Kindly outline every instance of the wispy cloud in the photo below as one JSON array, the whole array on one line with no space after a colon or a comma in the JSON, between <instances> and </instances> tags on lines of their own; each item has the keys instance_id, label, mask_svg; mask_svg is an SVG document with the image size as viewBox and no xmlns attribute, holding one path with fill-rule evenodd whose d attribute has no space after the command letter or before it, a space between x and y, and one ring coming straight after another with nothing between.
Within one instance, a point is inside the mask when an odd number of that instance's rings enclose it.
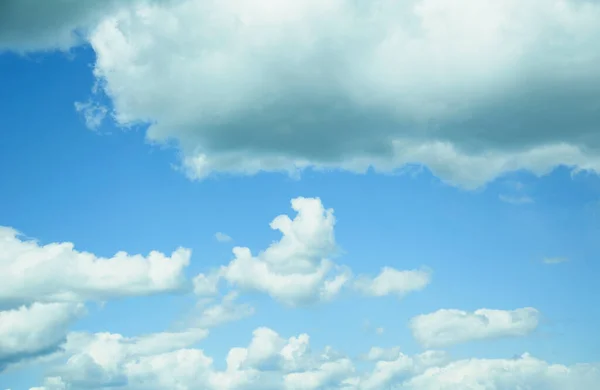
<instances>
[{"instance_id":1,"label":"wispy cloud","mask_svg":"<svg viewBox=\"0 0 600 390\"><path fill-rule=\"evenodd\" d=\"M546 264L556 264L563 263L568 261L568 259L564 257L552 257L550 258L544 258L543 262Z\"/></svg>"},{"instance_id":2,"label":"wispy cloud","mask_svg":"<svg viewBox=\"0 0 600 390\"><path fill-rule=\"evenodd\" d=\"M104 106L100 104L93 102L89 101L84 103L80 102L75 102L75 108L77 112L82 114L85 120L86 126L89 130L97 130L102 124L109 110Z\"/></svg>"},{"instance_id":3,"label":"wispy cloud","mask_svg":"<svg viewBox=\"0 0 600 390\"><path fill-rule=\"evenodd\" d=\"M515 205L521 205L534 203L534 201L531 197L523 195L524 196L513 196L500 194L499 199L504 202L507 203Z\"/></svg>"},{"instance_id":4,"label":"wispy cloud","mask_svg":"<svg viewBox=\"0 0 600 390\"><path fill-rule=\"evenodd\" d=\"M232 241L232 237L226 234L221 232L217 232L215 235L215 239L219 242L228 242Z\"/></svg>"}]
</instances>

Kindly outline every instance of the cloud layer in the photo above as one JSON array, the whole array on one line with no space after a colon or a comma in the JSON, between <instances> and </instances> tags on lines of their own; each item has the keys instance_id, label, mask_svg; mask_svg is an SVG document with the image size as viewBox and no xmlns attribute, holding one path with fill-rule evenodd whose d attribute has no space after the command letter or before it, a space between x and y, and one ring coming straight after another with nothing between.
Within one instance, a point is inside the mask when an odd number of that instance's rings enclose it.
<instances>
[{"instance_id":1,"label":"cloud layer","mask_svg":"<svg viewBox=\"0 0 600 390\"><path fill-rule=\"evenodd\" d=\"M424 164L444 181L473 189L507 172L525 169L541 176L560 164L593 171L600 171L600 141L597 124L600 118L600 72L599 68L600 4L590 0L533 0L526 3L514 0L426 0L357 2L349 0L182 0L92 1L84 7L69 1L45 2L43 7L31 7L28 1L3 1L0 16L0 50L65 49L88 41L97 55L94 72L99 82L95 89L109 96L117 123L123 126L142 123L150 125L146 135L151 142L174 143L181 152L182 170L194 180L219 172L251 174L261 171L282 171L295 174L304 168L393 171L407 164ZM107 109L93 99L79 106L91 127L97 128Z\"/></svg>"},{"instance_id":2,"label":"cloud layer","mask_svg":"<svg viewBox=\"0 0 600 390\"><path fill-rule=\"evenodd\" d=\"M519 388L553 390L575 389L594 390L600 378L600 366L585 364L567 366L549 363L526 354L514 359L481 359L453 360L445 352L432 350L413 356L404 355L397 347L369 353L372 362L367 369L360 370L354 360L328 347L318 353L310 348L310 335L304 334L285 338L270 328L262 327L255 330L247 347L232 347L227 354L225 368L217 369L214 361L200 349L184 347L199 340L204 335L192 331L182 334L156 334L129 340L118 334L71 334L63 358L68 362L47 379L45 386L30 390L61 390L69 388L97 389L113 386L135 390L149 390L169 388L186 389L202 388L209 390L243 389L312 390L359 390L396 389L405 390L510 389Z\"/></svg>"},{"instance_id":3,"label":"cloud layer","mask_svg":"<svg viewBox=\"0 0 600 390\"><path fill-rule=\"evenodd\" d=\"M254 173L262 170L295 172L306 167L392 171L406 164L424 164L446 181L472 189L506 172L525 169L541 175L560 164L599 171L600 160L598 131L600 71L596 65L600 57L597 41L600 36L600 4L589 1L576 0L519 2L514 0L463 0L451 3L444 0L374 1L365 3L346 0L315 1L233 0L190 0L136 8L104 19L92 32L89 40L97 55L95 73L114 107L119 124L151 123L146 136L153 142L176 142L182 153L184 171L192 178L200 179L214 172Z\"/></svg>"}]
</instances>

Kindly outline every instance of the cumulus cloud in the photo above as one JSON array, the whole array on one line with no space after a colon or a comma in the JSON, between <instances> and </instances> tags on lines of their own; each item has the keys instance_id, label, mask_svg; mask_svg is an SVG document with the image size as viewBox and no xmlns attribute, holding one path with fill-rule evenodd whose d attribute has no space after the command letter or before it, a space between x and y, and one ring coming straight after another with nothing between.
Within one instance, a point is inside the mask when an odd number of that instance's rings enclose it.
<instances>
[{"instance_id":1,"label":"cumulus cloud","mask_svg":"<svg viewBox=\"0 0 600 390\"><path fill-rule=\"evenodd\" d=\"M348 357L335 352L329 346L321 353L311 352L309 335L305 334L284 338L272 329L263 327L255 330L247 347L233 347L228 351L223 369L216 368L213 359L202 350L190 346L204 336L203 332L191 330L180 334L158 334L129 339L120 335L104 333L92 335L80 333L70 334L65 353L66 365L59 364L47 377L43 387L37 387L29 390L59 390L71 388L99 389L113 386L149 390L169 388L178 389L200 388L210 390L236 389L253 390L343 390L405 389L410 390L504 389L520 388L558 390L570 389L595 390L600 379L600 366L591 364L577 364L569 366L549 363L526 354L514 359L475 359L453 360L443 351L428 351L412 356L404 354L397 348L371 350L372 361L361 369Z\"/></svg>"},{"instance_id":2,"label":"cumulus cloud","mask_svg":"<svg viewBox=\"0 0 600 390\"><path fill-rule=\"evenodd\" d=\"M113 386L127 386L132 389L197 388L220 390L225 389L297 389L294 384L298 380L297 373L308 373L314 386L302 388L317 389L319 384L337 385L339 380L346 378L347 373L339 368L353 365L347 358L334 358L328 355L316 356L310 353L308 334L303 334L285 339L270 328L258 328L253 333L252 339L247 347L233 347L226 356L226 368L222 370L215 369L212 359L201 350L189 347L205 336L206 332L198 329L180 333L162 333L135 338L126 338L117 334L102 333L93 335L81 333L70 334L65 351L67 363L56 368L46 380L45 386L37 389L51 390L63 388L101 388Z\"/></svg>"},{"instance_id":3,"label":"cumulus cloud","mask_svg":"<svg viewBox=\"0 0 600 390\"><path fill-rule=\"evenodd\" d=\"M411 320L410 325L413 335L419 343L426 347L442 347L475 340L513 336L525 336L537 328L539 321L540 314L535 308L521 308L514 310L501 310L481 309L471 312L452 309L442 309L432 313L417 316Z\"/></svg>"},{"instance_id":4,"label":"cumulus cloud","mask_svg":"<svg viewBox=\"0 0 600 390\"><path fill-rule=\"evenodd\" d=\"M595 389L600 381L600 365L578 364L570 366L549 363L533 357L528 354L524 354L516 359L471 359L457 361L445 366L432 368L406 382L402 388L409 390L443 390L466 389L533 389L556 390L572 389L591 390Z\"/></svg>"},{"instance_id":5,"label":"cumulus cloud","mask_svg":"<svg viewBox=\"0 0 600 390\"><path fill-rule=\"evenodd\" d=\"M375 364L373 370L362 377L357 383L360 390L374 390L387 388L396 383L400 383L409 378L424 371L430 367L440 366L450 360L447 354L441 351L427 351L412 357L401 353L398 347L386 350L382 349L376 350L371 350L369 354L372 360L378 360Z\"/></svg>"},{"instance_id":6,"label":"cumulus cloud","mask_svg":"<svg viewBox=\"0 0 600 390\"><path fill-rule=\"evenodd\" d=\"M50 303L46 304L34 303L34 304L7 311L0 311L0 372L9 364L13 364L25 359L55 352L65 340L69 326L84 313L84 305L75 303Z\"/></svg>"},{"instance_id":7,"label":"cumulus cloud","mask_svg":"<svg viewBox=\"0 0 600 390\"><path fill-rule=\"evenodd\" d=\"M228 264L213 272L198 275L194 279L195 292L199 295L207 295L216 294L221 280L243 290L262 292L285 304L296 305L328 300L336 296L350 278L349 270L335 264L330 258L336 254L337 250L334 234L335 217L332 209L325 209L320 199L299 197L291 200L292 209L298 214L292 219L287 215L279 215L271 222L270 227L281 232L281 239L272 243L269 247L254 256L248 247L233 247L234 259Z\"/></svg>"},{"instance_id":8,"label":"cumulus cloud","mask_svg":"<svg viewBox=\"0 0 600 390\"><path fill-rule=\"evenodd\" d=\"M188 286L183 271L189 263L191 251L181 248L176 250L170 256L154 251L145 257L141 255L130 255L124 252L119 252L111 258L98 257L91 253L76 251L72 243L52 243L41 246L38 242L23 240L15 229L0 226L0 273L3 277L3 281L0 285L0 304L11 306L40 302L78 302L88 300L103 300L116 297L144 295L182 290Z\"/></svg>"},{"instance_id":9,"label":"cumulus cloud","mask_svg":"<svg viewBox=\"0 0 600 390\"><path fill-rule=\"evenodd\" d=\"M57 357L56 366L51 372L49 379L53 386L45 385L51 389L62 386L69 388L100 388L127 385L130 376L135 376L137 367L151 359L157 359L174 351L184 354L187 348L197 343L206 337L208 333L205 329L196 328L180 332L166 332L128 338L119 334L105 333L90 334L81 332L69 334L62 353ZM185 364L179 360L176 364Z\"/></svg>"},{"instance_id":10,"label":"cumulus cloud","mask_svg":"<svg viewBox=\"0 0 600 390\"><path fill-rule=\"evenodd\" d=\"M267 248L255 255L246 247L233 247L234 259L228 264L210 272L197 275L193 280L195 293L200 296L213 296L218 294L220 281L225 281L231 286L246 291L254 291L264 293L287 305L293 306L331 300L337 296L345 286L352 284L356 290L366 295L379 297L391 294L402 296L410 292L423 289L430 281L430 271L425 269L402 271L389 267L384 267L376 278L363 275L355 279L349 267L336 264L331 259L339 253L334 234L335 220L333 209L326 209L319 198L308 198L298 197L291 200L292 209L298 214L292 219L284 214L278 216L271 222L270 227L281 232L282 237Z\"/></svg>"},{"instance_id":11,"label":"cumulus cloud","mask_svg":"<svg viewBox=\"0 0 600 390\"><path fill-rule=\"evenodd\" d=\"M428 270L408 270L402 271L389 267L384 267L377 277L371 278L367 276L360 276L355 282L355 287L366 295L379 297L393 294L401 297L410 292L422 290L430 283L432 273Z\"/></svg>"},{"instance_id":12,"label":"cumulus cloud","mask_svg":"<svg viewBox=\"0 0 600 390\"><path fill-rule=\"evenodd\" d=\"M587 0L532 1L500 0L426 0L357 2L349 0L184 0L127 3L113 13L112 2L96 2L89 7L58 1L31 8L57 20L58 29L41 17L23 20L9 16L1 31L27 38L28 32L68 45L73 40L57 39L81 25L93 25L88 39L97 56L94 72L104 93L112 100L116 122L125 126L135 123L150 123L146 138L153 142L175 142L181 151L183 169L191 179L201 179L215 172L251 174L261 171L283 171L293 173L306 168L393 171L407 164L425 164L442 180L473 189L507 172L525 169L542 176L559 164L595 171L600 170L600 138L597 131L600 102L600 50L596 43L600 37L600 4ZM38 34L51 28L61 34Z\"/></svg>"}]
</instances>

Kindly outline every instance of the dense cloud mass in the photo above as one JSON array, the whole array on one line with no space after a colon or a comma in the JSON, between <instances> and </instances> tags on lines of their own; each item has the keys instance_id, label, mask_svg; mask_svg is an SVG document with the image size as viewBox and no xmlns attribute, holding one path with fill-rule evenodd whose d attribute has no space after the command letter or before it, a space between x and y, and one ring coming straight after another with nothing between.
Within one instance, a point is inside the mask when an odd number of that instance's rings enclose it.
<instances>
[{"instance_id":1,"label":"dense cloud mass","mask_svg":"<svg viewBox=\"0 0 600 390\"><path fill-rule=\"evenodd\" d=\"M104 20L89 37L97 56L95 72L113 102L118 123L151 122L147 138L160 143L175 139L182 151L184 167L190 178L202 178L214 172L254 173L261 170L294 172L308 166L362 171L370 166L388 172L409 163L425 164L444 180L468 187L477 187L505 172L526 168L540 175L560 164L595 170L600 169L599 139L597 129L599 116L600 50L596 44L600 34L600 3L585 1L462 0L456 3L443 0L353 2L346 0L258 1L215 1L197 0L166 6L142 7Z\"/></svg>"},{"instance_id":2,"label":"dense cloud mass","mask_svg":"<svg viewBox=\"0 0 600 390\"><path fill-rule=\"evenodd\" d=\"M598 129L600 114L600 49L596 43L600 36L600 4L590 0L460 0L358 1L344 0L209 0L141 1L129 2L93 2L86 8L67 1L46 2L48 10L27 8L27 2L8 1L3 4L11 23L0 23L0 39L4 37L3 47L16 50L32 47L63 48L77 43L70 32L85 25L85 36L97 55L94 72L101 90L111 99L116 120L122 127L138 123L150 124L146 137L153 142L175 142L182 154L182 169L191 179L201 179L216 172L251 174L261 171L284 171L294 174L303 168L394 171L407 164L424 164L443 180L468 188L478 187L506 172L524 169L543 175L560 164L591 171L600 171L600 139ZM91 127L98 127L107 110L93 100L78 105Z\"/></svg>"}]
</instances>

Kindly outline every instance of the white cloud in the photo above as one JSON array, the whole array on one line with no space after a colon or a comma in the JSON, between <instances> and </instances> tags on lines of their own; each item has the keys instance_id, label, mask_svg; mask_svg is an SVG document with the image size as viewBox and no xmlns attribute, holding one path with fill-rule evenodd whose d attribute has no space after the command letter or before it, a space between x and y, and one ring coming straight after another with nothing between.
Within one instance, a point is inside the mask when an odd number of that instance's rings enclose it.
<instances>
[{"instance_id":1,"label":"white cloud","mask_svg":"<svg viewBox=\"0 0 600 390\"><path fill-rule=\"evenodd\" d=\"M373 370L360 379L358 388L361 390L374 390L387 388L395 383L400 383L414 375L422 372L431 367L442 365L449 361L449 357L443 352L439 351L427 351L413 357L403 354L397 347L387 350L371 351L370 353L377 355L378 353L380 359L376 362Z\"/></svg>"},{"instance_id":2,"label":"white cloud","mask_svg":"<svg viewBox=\"0 0 600 390\"><path fill-rule=\"evenodd\" d=\"M285 376L284 381L284 388L291 390L312 390L330 388L340 384L354 372L354 367L352 362L348 359L340 359L340 360L329 362L325 362L315 369L308 371L290 373Z\"/></svg>"},{"instance_id":3,"label":"white cloud","mask_svg":"<svg viewBox=\"0 0 600 390\"><path fill-rule=\"evenodd\" d=\"M0 372L9 364L13 364L25 359L55 352L64 341L69 327L73 322L83 314L85 310L83 304L59 303L53 303L45 304L35 303L30 306L23 306L14 310L0 311Z\"/></svg>"},{"instance_id":4,"label":"white cloud","mask_svg":"<svg viewBox=\"0 0 600 390\"><path fill-rule=\"evenodd\" d=\"M521 308L514 310L499 310L481 309L471 312L452 309L442 309L432 313L418 316L413 318L409 324L416 340L426 347L442 347L474 340L512 336L525 336L537 328L539 321L540 314L535 308Z\"/></svg>"},{"instance_id":5,"label":"white cloud","mask_svg":"<svg viewBox=\"0 0 600 390\"><path fill-rule=\"evenodd\" d=\"M77 333L70 335L65 353L68 363L61 365L49 375L44 386L36 390L61 390L69 388L104 388L107 384L126 385L128 389L143 390L202 388L208 390L240 389L249 390L297 390L301 389L322 390L371 390L388 388L414 390L503 389L562 390L566 389L595 390L600 379L600 366L588 364L564 365L548 363L525 354L515 359L469 359L452 361L444 351L428 351L412 356L405 355L397 348L371 350L372 364L360 370L350 358L336 353L329 347L321 354L311 353L308 335L303 334L285 339L270 328L257 328L248 346L231 348L226 358L226 366L221 370L215 367L213 359L202 350L189 347L205 335L201 330L178 334L161 334L129 339L119 335L105 333L93 335Z\"/></svg>"},{"instance_id":6,"label":"white cloud","mask_svg":"<svg viewBox=\"0 0 600 390\"><path fill-rule=\"evenodd\" d=\"M76 388L98 388L123 385L127 383L130 376L135 377L137 365L175 351L184 351L188 347L192 346L206 337L208 333L205 329L189 329L182 332L168 332L151 334L137 337L128 338L119 334L103 333L92 334L84 333L70 333L64 347L64 352L59 358L66 359L66 362L57 362L56 368L52 370L51 380L57 383L70 385ZM172 376L177 372L167 372ZM176 364L182 364L185 362L177 362Z\"/></svg>"},{"instance_id":7,"label":"white cloud","mask_svg":"<svg viewBox=\"0 0 600 390\"><path fill-rule=\"evenodd\" d=\"M198 275L194 280L197 295L206 295L215 294L218 290L218 284L221 279L242 290L262 292L285 304L296 305L330 299L336 296L350 278L349 271L334 264L329 258L335 255L337 249L334 236L335 220L332 209L325 209L318 198L298 198L291 200L291 206L297 214L292 221L288 215L280 215L271 222L270 227L281 232L282 236L280 240L273 243L266 249L254 256L248 247L233 247L234 259L227 265L221 267L218 271Z\"/></svg>"},{"instance_id":8,"label":"white cloud","mask_svg":"<svg viewBox=\"0 0 600 390\"><path fill-rule=\"evenodd\" d=\"M588 364L579 364L571 366L566 366L558 364L551 364L533 357L528 354L524 354L518 359L472 359L457 361L443 367L432 368L408 381L402 388L409 390L443 390L466 389L506 389L561 390L569 389L588 390L596 389L600 379L600 366Z\"/></svg>"},{"instance_id":9,"label":"white cloud","mask_svg":"<svg viewBox=\"0 0 600 390\"><path fill-rule=\"evenodd\" d=\"M140 6L108 14L90 33L90 42L97 56L95 73L114 106L117 120L121 125L143 122L152 124L147 133L148 140L163 142L178 141L183 155L183 168L191 178L202 178L214 172L255 173L262 170L294 172L309 167L363 171L371 166L380 171L394 170L408 164L425 164L443 180L472 189L506 172L525 169L541 176L560 164L598 171L600 167L600 138L597 134L600 77L598 48L600 3L576 0L518 2L514 0L413 0L401 2L378 0L363 3L349 0L184 0Z\"/></svg>"},{"instance_id":10,"label":"white cloud","mask_svg":"<svg viewBox=\"0 0 600 390\"><path fill-rule=\"evenodd\" d=\"M194 279L195 291L197 295L204 296L217 295L220 281L224 280L234 287L242 290L262 292L287 305L294 306L322 301L329 301L336 297L344 287L352 283L355 289L366 295L378 297L393 294L400 297L410 292L421 290L430 282L431 272L427 269L402 271L389 267L384 267L379 275L374 278L364 275L354 280L351 270L347 267L336 264L331 260L338 252L334 231L335 221L333 209L326 209L319 198L307 198L299 197L291 200L292 209L298 214L292 219L287 215L279 215L271 222L270 227L281 232L282 237L267 248L255 255L246 247L233 247L234 260L217 270L197 275Z\"/></svg>"},{"instance_id":11,"label":"white cloud","mask_svg":"<svg viewBox=\"0 0 600 390\"><path fill-rule=\"evenodd\" d=\"M232 241L232 238L228 235L224 233L220 232L217 232L215 235L215 239L219 242L228 242Z\"/></svg>"},{"instance_id":12,"label":"white cloud","mask_svg":"<svg viewBox=\"0 0 600 390\"><path fill-rule=\"evenodd\" d=\"M119 252L111 258L100 258L91 253L76 251L72 243L53 243L41 245L34 241L23 241L14 229L0 226L0 273L3 277L3 281L0 285L0 304L17 306L34 302L77 302L87 300L102 300L115 297L143 295L181 290L188 286L183 273L185 267L189 264L191 251L181 248L172 253L170 257L154 250L147 257Z\"/></svg>"},{"instance_id":13,"label":"white cloud","mask_svg":"<svg viewBox=\"0 0 600 390\"><path fill-rule=\"evenodd\" d=\"M179 0L91 1L85 5L65 0L47 1L41 7L33 0L6 0L0 7L0 49L21 51L69 48L89 40L97 56L95 71L100 86L112 100L118 124L151 123L146 137L155 142L179 141L183 169L192 178L201 178L214 172L252 174L262 170L296 172L310 166L318 169L339 168L361 172L369 167L388 172L409 164L424 164L445 181L469 188L478 187L506 172L525 169L541 176L561 164L597 172L600 168L600 138L597 133L600 80L598 39L600 35L600 3L580 0L531 0L525 5L517 0L412 0L401 2L376 0L365 3L348 0Z\"/></svg>"},{"instance_id":14,"label":"white cloud","mask_svg":"<svg viewBox=\"0 0 600 390\"><path fill-rule=\"evenodd\" d=\"M301 372L308 373L311 383L335 384L337 379L345 378L340 369L352 364L347 358L332 359L325 356L317 357L310 354L308 335L303 334L285 339L269 328L258 328L253 333L252 340L246 348L235 347L230 350L226 358L227 366L222 372L213 367L213 360L201 350L188 347L205 337L206 332L200 329L179 333L162 333L129 339L117 334L102 333L93 335L81 333L70 334L65 351L66 363L58 366L47 379L44 390L76 387L97 388L125 385L132 389L197 388L220 390L225 389L274 389L295 388L285 384L297 380L295 374Z\"/></svg>"},{"instance_id":15,"label":"white cloud","mask_svg":"<svg viewBox=\"0 0 600 390\"><path fill-rule=\"evenodd\" d=\"M366 295L379 297L394 294L401 297L410 292L422 290L431 282L431 272L428 270L410 270L400 271L390 267L384 267L378 276L371 278L367 276L360 276L355 282L355 287Z\"/></svg>"}]
</instances>

